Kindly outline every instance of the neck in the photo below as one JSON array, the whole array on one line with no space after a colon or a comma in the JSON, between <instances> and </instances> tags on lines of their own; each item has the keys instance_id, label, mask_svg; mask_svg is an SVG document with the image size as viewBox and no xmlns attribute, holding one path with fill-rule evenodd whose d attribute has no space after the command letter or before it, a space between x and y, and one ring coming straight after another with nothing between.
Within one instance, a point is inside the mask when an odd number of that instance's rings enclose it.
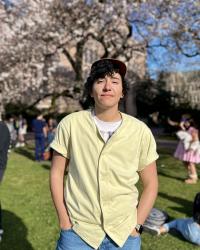
<instances>
[{"instance_id":1,"label":"neck","mask_svg":"<svg viewBox=\"0 0 200 250\"><path fill-rule=\"evenodd\" d=\"M118 109L114 108L102 110L97 107L94 108L95 114L98 118L99 119L106 122L111 122L120 121L121 119L121 115Z\"/></svg>"}]
</instances>

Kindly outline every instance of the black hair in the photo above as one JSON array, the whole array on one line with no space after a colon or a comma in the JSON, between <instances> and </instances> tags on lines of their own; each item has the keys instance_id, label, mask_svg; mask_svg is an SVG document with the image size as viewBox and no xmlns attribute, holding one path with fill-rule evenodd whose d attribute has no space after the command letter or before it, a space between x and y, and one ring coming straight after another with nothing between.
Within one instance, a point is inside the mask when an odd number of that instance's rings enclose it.
<instances>
[{"instance_id":1,"label":"black hair","mask_svg":"<svg viewBox=\"0 0 200 250\"><path fill-rule=\"evenodd\" d=\"M196 122L193 118L188 118L184 121L186 122L190 122L188 123L190 124L188 128L185 129L187 130L191 127L193 127L197 129L199 129L199 128Z\"/></svg>"},{"instance_id":2,"label":"black hair","mask_svg":"<svg viewBox=\"0 0 200 250\"><path fill-rule=\"evenodd\" d=\"M92 66L90 74L85 83L84 86L83 100L82 104L85 106L94 106L94 100L91 96L93 86L95 81L100 78L104 78L107 74L107 76L111 76L115 73L119 73L121 77L122 81L122 92L125 97L128 91L128 84L124 77L125 76L120 73L120 70L117 65L113 64L111 61L107 60L101 60L103 61L99 61L95 66Z\"/></svg>"},{"instance_id":3,"label":"black hair","mask_svg":"<svg viewBox=\"0 0 200 250\"><path fill-rule=\"evenodd\" d=\"M193 217L194 221L200 225L200 192L196 194L193 204Z\"/></svg>"}]
</instances>

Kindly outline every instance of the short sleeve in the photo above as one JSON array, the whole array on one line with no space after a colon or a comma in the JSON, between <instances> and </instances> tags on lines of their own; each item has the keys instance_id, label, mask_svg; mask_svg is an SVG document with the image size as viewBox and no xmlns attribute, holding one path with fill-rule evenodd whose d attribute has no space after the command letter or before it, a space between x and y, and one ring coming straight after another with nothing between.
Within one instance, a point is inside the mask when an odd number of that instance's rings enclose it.
<instances>
[{"instance_id":1,"label":"short sleeve","mask_svg":"<svg viewBox=\"0 0 200 250\"><path fill-rule=\"evenodd\" d=\"M70 135L68 127L65 123L61 121L58 125L56 129L55 136L54 140L53 141L50 145L50 147L65 157L69 159L70 159L69 145L70 143Z\"/></svg>"},{"instance_id":2,"label":"short sleeve","mask_svg":"<svg viewBox=\"0 0 200 250\"><path fill-rule=\"evenodd\" d=\"M144 169L147 166L158 159L159 156L158 155L156 149L156 143L153 135L149 128L146 125L145 128L143 132L141 144L140 154L138 171L140 171Z\"/></svg>"}]
</instances>

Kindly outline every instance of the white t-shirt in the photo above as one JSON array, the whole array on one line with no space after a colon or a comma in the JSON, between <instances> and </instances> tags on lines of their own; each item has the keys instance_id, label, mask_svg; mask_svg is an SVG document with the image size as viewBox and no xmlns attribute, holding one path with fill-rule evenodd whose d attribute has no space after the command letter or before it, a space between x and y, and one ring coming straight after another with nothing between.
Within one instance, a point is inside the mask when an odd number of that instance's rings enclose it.
<instances>
[{"instance_id":1,"label":"white t-shirt","mask_svg":"<svg viewBox=\"0 0 200 250\"><path fill-rule=\"evenodd\" d=\"M121 120L114 122L106 122L101 120L97 118L93 112L92 111L92 116L99 131L104 141L107 142L112 135L118 128L121 124L122 120Z\"/></svg>"}]
</instances>

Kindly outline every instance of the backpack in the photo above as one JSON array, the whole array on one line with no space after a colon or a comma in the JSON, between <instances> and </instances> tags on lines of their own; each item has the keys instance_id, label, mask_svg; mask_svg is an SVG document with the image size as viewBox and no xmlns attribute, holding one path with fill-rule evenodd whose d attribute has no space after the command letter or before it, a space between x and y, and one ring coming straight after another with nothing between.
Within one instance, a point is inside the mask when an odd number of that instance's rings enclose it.
<instances>
[{"instance_id":1,"label":"backpack","mask_svg":"<svg viewBox=\"0 0 200 250\"><path fill-rule=\"evenodd\" d=\"M154 227L158 228L162 225L167 221L169 217L167 213L166 212L156 208L152 208L152 210L151 210L149 215L145 221L143 225L144 229L148 229L150 226L151 228Z\"/></svg>"}]
</instances>

